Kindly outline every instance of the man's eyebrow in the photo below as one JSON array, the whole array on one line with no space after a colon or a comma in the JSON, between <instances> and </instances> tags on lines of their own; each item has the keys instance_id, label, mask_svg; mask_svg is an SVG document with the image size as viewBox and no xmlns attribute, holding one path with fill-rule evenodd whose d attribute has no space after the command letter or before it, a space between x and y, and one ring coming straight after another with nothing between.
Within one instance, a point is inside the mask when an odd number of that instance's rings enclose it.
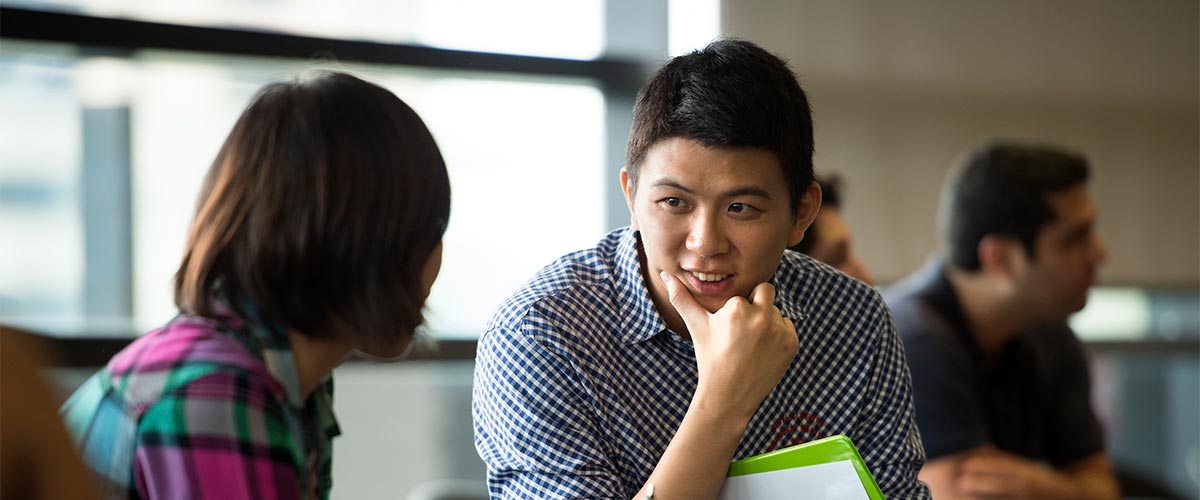
<instances>
[{"instance_id":1,"label":"man's eyebrow","mask_svg":"<svg viewBox=\"0 0 1200 500\"><path fill-rule=\"evenodd\" d=\"M755 196L770 200L771 196L767 191L761 188L750 186L745 186L732 189L721 194L723 198L728 198L742 196ZM666 178L655 180L650 187L666 187L680 190L691 195L695 191L672 179Z\"/></svg>"},{"instance_id":2,"label":"man's eyebrow","mask_svg":"<svg viewBox=\"0 0 1200 500\"><path fill-rule=\"evenodd\" d=\"M771 197L766 190L756 187L747 186L733 189L724 193L723 196L727 198L743 196L754 196L764 198L770 201Z\"/></svg>"},{"instance_id":3,"label":"man's eyebrow","mask_svg":"<svg viewBox=\"0 0 1200 500\"><path fill-rule=\"evenodd\" d=\"M662 178L655 181L651 184L651 187L665 187L677 189L686 193L691 194L695 191L674 180L669 178Z\"/></svg>"},{"instance_id":4,"label":"man's eyebrow","mask_svg":"<svg viewBox=\"0 0 1200 500\"><path fill-rule=\"evenodd\" d=\"M1093 230L1095 223L1094 219L1083 222L1081 222L1071 227L1069 227L1066 233L1066 237L1069 239L1079 238L1089 233Z\"/></svg>"}]
</instances>

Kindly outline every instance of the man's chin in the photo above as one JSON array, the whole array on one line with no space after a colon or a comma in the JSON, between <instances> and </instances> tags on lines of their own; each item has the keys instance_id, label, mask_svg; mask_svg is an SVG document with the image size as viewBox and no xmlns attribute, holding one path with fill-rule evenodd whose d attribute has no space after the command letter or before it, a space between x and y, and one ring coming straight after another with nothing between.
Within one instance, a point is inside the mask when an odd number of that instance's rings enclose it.
<instances>
[{"instance_id":1,"label":"man's chin","mask_svg":"<svg viewBox=\"0 0 1200 500\"><path fill-rule=\"evenodd\" d=\"M1071 314L1076 313L1080 311L1085 308L1088 302L1090 288L1089 288L1082 291L1082 293L1076 295L1071 305Z\"/></svg>"},{"instance_id":2,"label":"man's chin","mask_svg":"<svg viewBox=\"0 0 1200 500\"><path fill-rule=\"evenodd\" d=\"M1038 322L1044 325L1051 325L1060 324L1069 320L1074 315L1080 312L1086 306L1086 300L1069 303L1064 303L1059 305L1055 310L1044 310L1045 318Z\"/></svg>"},{"instance_id":3,"label":"man's chin","mask_svg":"<svg viewBox=\"0 0 1200 500\"><path fill-rule=\"evenodd\" d=\"M694 295L698 303L710 313L715 313L722 308L723 308L732 296L708 296Z\"/></svg>"}]
</instances>

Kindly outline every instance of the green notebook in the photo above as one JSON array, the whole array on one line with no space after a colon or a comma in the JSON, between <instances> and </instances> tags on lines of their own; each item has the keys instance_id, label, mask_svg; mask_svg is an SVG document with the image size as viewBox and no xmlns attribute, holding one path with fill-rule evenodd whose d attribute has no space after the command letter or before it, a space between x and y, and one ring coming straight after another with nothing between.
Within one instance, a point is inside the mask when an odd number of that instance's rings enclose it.
<instances>
[{"instance_id":1,"label":"green notebook","mask_svg":"<svg viewBox=\"0 0 1200 500\"><path fill-rule=\"evenodd\" d=\"M781 495L798 495L805 498L865 498L871 500L884 500L883 495L865 463L849 438L843 434L829 437L733 462L728 469L726 484L721 493L720 499L742 499L777 498Z\"/></svg>"}]
</instances>

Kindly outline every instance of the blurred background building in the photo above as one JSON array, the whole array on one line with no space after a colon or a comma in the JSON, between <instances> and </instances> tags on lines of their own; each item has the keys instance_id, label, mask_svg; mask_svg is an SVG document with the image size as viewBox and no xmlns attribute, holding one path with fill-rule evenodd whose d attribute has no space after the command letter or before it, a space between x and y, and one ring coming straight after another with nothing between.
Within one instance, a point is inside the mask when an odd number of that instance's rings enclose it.
<instances>
[{"instance_id":1,"label":"blurred background building","mask_svg":"<svg viewBox=\"0 0 1200 500\"><path fill-rule=\"evenodd\" d=\"M1088 307L1072 320L1091 351L1095 396L1118 467L1186 499L1200 495L1200 10L1195 0L1020 0L1001 2L942 0L750 1L686 0L257 0L0 0L0 323L51 336L64 356L54 374L66 392L136 333L159 325L174 315L170 289L201 178L236 117L257 87L310 67L351 71L388 87L422 114L441 145L452 178L453 202L442 273L430 297L428 335L440 343L406 364L382 365L354 362L338 369L338 409L345 433L337 442L334 498L400 498L441 481L482 481L484 470L471 445L469 404L474 341L495 306L541 266L565 252L589 246L607 230L629 222L617 181L635 92L647 74L666 59L724 35L750 39L788 58L810 95L816 123L817 170L842 174L853 193L843 213L853 228L859 253L885 285L915 269L934 248L936 195L949 165L981 140L997 137L1054 143L1087 153L1093 165L1092 187L1110 257Z\"/></svg>"}]
</instances>

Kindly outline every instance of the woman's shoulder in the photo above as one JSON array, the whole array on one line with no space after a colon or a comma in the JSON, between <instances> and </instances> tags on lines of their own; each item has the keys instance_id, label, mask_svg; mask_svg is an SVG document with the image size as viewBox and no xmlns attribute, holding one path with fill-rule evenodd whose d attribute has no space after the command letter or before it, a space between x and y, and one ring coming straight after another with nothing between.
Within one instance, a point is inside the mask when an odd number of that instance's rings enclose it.
<instances>
[{"instance_id":1,"label":"woman's shoulder","mask_svg":"<svg viewBox=\"0 0 1200 500\"><path fill-rule=\"evenodd\" d=\"M283 394L283 390L269 373L263 361L236 332L220 322L211 319L181 315L163 327L144 334L111 359L107 367L113 386L124 393L126 401L136 407L145 407L153 404L166 395L201 380L206 387L222 384L249 384L261 385L270 392Z\"/></svg>"}]
</instances>

